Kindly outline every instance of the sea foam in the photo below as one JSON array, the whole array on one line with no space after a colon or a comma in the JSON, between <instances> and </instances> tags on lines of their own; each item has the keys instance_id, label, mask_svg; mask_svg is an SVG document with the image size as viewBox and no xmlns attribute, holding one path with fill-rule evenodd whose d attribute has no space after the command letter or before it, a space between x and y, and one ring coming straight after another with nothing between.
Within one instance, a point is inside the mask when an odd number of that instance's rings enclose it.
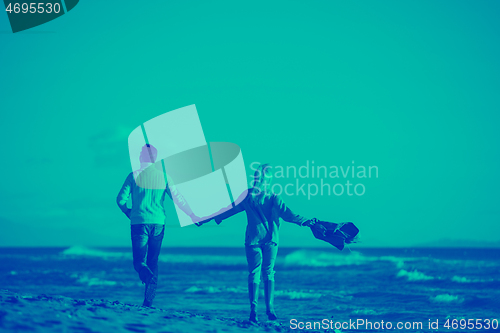
<instances>
[{"instance_id":1,"label":"sea foam","mask_svg":"<svg viewBox=\"0 0 500 333\"><path fill-rule=\"evenodd\" d=\"M62 251L61 254L64 256L83 256L100 257L105 259L112 258L132 258L131 253L117 252L104 251L95 249L88 248L83 246L74 246L69 248Z\"/></svg>"},{"instance_id":2,"label":"sea foam","mask_svg":"<svg viewBox=\"0 0 500 333\"><path fill-rule=\"evenodd\" d=\"M275 293L276 297L282 297L292 299L314 299L319 298L323 295L322 294L311 291L294 291L280 290L276 290Z\"/></svg>"},{"instance_id":3,"label":"sea foam","mask_svg":"<svg viewBox=\"0 0 500 333\"><path fill-rule=\"evenodd\" d=\"M457 296L448 294L441 294L434 297L430 297L430 299L432 302L441 303L446 303L461 302L464 300Z\"/></svg>"},{"instance_id":4,"label":"sea foam","mask_svg":"<svg viewBox=\"0 0 500 333\"><path fill-rule=\"evenodd\" d=\"M433 280L434 278L435 277L425 275L425 274L420 272L416 270L410 272L403 269L402 269L397 273L397 277L405 277L410 281L420 281Z\"/></svg>"},{"instance_id":5,"label":"sea foam","mask_svg":"<svg viewBox=\"0 0 500 333\"><path fill-rule=\"evenodd\" d=\"M324 251L299 250L288 254L285 258L285 265L290 266L300 266L323 267L352 266L369 264L375 262L383 261L394 262L398 268L403 268L405 260L406 261L414 260L411 258L400 258L392 256L366 256L356 251L354 251L348 254L333 253Z\"/></svg>"},{"instance_id":6,"label":"sea foam","mask_svg":"<svg viewBox=\"0 0 500 333\"><path fill-rule=\"evenodd\" d=\"M76 274L73 274L72 277L77 277L77 282L80 283L85 284L89 286L113 286L117 284L117 282L115 281L102 280L98 278L94 277L90 278L90 277L86 275L78 277Z\"/></svg>"},{"instance_id":7,"label":"sea foam","mask_svg":"<svg viewBox=\"0 0 500 333\"><path fill-rule=\"evenodd\" d=\"M225 293L223 292L234 293L246 293L247 291L241 288L222 287L206 286L198 287L200 286L192 286L185 290L186 293L204 294Z\"/></svg>"},{"instance_id":8,"label":"sea foam","mask_svg":"<svg viewBox=\"0 0 500 333\"><path fill-rule=\"evenodd\" d=\"M160 262L173 263L194 263L202 265L211 265L230 266L247 265L245 257L241 256L231 256L209 255L185 255L163 254L165 255L160 255L159 260Z\"/></svg>"},{"instance_id":9,"label":"sea foam","mask_svg":"<svg viewBox=\"0 0 500 333\"><path fill-rule=\"evenodd\" d=\"M453 276L452 279L453 282L462 283L469 283L472 281L470 280L469 279L465 277Z\"/></svg>"}]
</instances>

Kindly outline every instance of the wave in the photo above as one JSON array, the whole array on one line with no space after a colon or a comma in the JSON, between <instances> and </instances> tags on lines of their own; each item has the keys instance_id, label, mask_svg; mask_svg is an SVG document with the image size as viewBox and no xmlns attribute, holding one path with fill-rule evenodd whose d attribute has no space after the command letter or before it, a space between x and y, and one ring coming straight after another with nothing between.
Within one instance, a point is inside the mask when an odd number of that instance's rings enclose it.
<instances>
[{"instance_id":1,"label":"wave","mask_svg":"<svg viewBox=\"0 0 500 333\"><path fill-rule=\"evenodd\" d=\"M407 263L423 264L425 268L433 261L428 258L416 257L379 256L369 256L356 251L349 253L336 252L320 250L295 250L283 257L279 256L275 265L284 265L289 268L298 267L319 267L357 266L374 264L386 262L394 264L398 271L397 277L405 277L410 281L432 280L433 278L417 271L410 271L408 268L404 269ZM226 255L218 253L210 254L194 253L190 254L182 253L170 253L166 253L159 255L159 261L166 264L187 265L195 264L204 267L229 267L232 269L245 269L247 265L245 255ZM56 258L60 260L69 259L76 257L88 257L99 258L105 260L132 260L132 253L131 249L126 251L96 249L83 246L72 246L60 252ZM491 280L472 280L459 276L455 276L450 279L455 283L488 282L494 282Z\"/></svg>"},{"instance_id":2,"label":"wave","mask_svg":"<svg viewBox=\"0 0 500 333\"><path fill-rule=\"evenodd\" d=\"M410 281L420 281L433 280L434 278L435 277L425 275L425 274L420 272L416 270L414 270L410 272L403 269L402 269L397 273L397 277L405 277Z\"/></svg>"},{"instance_id":3,"label":"wave","mask_svg":"<svg viewBox=\"0 0 500 333\"><path fill-rule=\"evenodd\" d=\"M89 248L82 246L74 246L69 248L62 251L61 254L64 256L84 256L99 257L104 259L117 258L132 258L132 253L118 252L105 251L94 249Z\"/></svg>"},{"instance_id":4,"label":"wave","mask_svg":"<svg viewBox=\"0 0 500 333\"><path fill-rule=\"evenodd\" d=\"M88 275L80 276L74 274L70 277L77 278L77 282L80 283L85 284L89 286L113 286L117 285L117 281L102 280L98 278L94 277L90 278Z\"/></svg>"},{"instance_id":5,"label":"wave","mask_svg":"<svg viewBox=\"0 0 500 333\"><path fill-rule=\"evenodd\" d=\"M227 287L203 286L192 286L184 291L185 293L204 294L229 293L242 293L246 294L248 292L246 288L239 287L235 288ZM322 294L311 291L304 291L282 290L276 290L275 295L276 297L292 299L314 299L319 298L323 296ZM263 290L260 290L260 294L263 294Z\"/></svg>"},{"instance_id":6,"label":"wave","mask_svg":"<svg viewBox=\"0 0 500 333\"><path fill-rule=\"evenodd\" d=\"M456 275L451 278L451 281L458 283L493 283L498 282L498 280L492 279L476 279L458 276L457 277Z\"/></svg>"},{"instance_id":7,"label":"wave","mask_svg":"<svg viewBox=\"0 0 500 333\"><path fill-rule=\"evenodd\" d=\"M441 265L446 265L458 267L461 267L465 269L476 269L477 267L486 268L496 268L500 266L498 260L494 260L464 259L455 260L449 259L443 259L429 258L434 264Z\"/></svg>"},{"instance_id":8,"label":"wave","mask_svg":"<svg viewBox=\"0 0 500 333\"><path fill-rule=\"evenodd\" d=\"M369 309L356 309L351 312L352 315L377 315L378 313L376 311Z\"/></svg>"},{"instance_id":9,"label":"wave","mask_svg":"<svg viewBox=\"0 0 500 333\"><path fill-rule=\"evenodd\" d=\"M356 251L354 251L348 254L341 254L328 252L308 250L298 250L288 254L285 258L285 265L290 266L310 266L314 267L347 266L363 265L383 261L395 263L398 268L403 268L405 261L409 261L416 260L413 258L403 258L391 256L366 256Z\"/></svg>"},{"instance_id":10,"label":"wave","mask_svg":"<svg viewBox=\"0 0 500 333\"><path fill-rule=\"evenodd\" d=\"M176 254L160 254L159 259L160 262L177 264L183 264L181 263L190 264L195 263L199 265L216 266L247 266L245 256L233 256L211 255L202 255L194 254L196 255ZM95 257L107 260L116 260L123 259L132 260L132 251L126 252L108 251L84 247L85 246L74 246L64 250L60 253L63 258L68 257L76 257L80 256L85 257Z\"/></svg>"},{"instance_id":11,"label":"wave","mask_svg":"<svg viewBox=\"0 0 500 333\"><path fill-rule=\"evenodd\" d=\"M459 303L463 302L463 299L457 296L448 294L441 294L434 297L430 297L430 301L436 303Z\"/></svg>"},{"instance_id":12,"label":"wave","mask_svg":"<svg viewBox=\"0 0 500 333\"><path fill-rule=\"evenodd\" d=\"M278 297L288 298L293 300L294 299L314 299L319 298L323 296L322 294L313 292L311 291L292 291L282 290L278 290L276 291L275 292L275 296Z\"/></svg>"},{"instance_id":13,"label":"wave","mask_svg":"<svg viewBox=\"0 0 500 333\"><path fill-rule=\"evenodd\" d=\"M453 276L451 280L454 282L461 283L468 283L472 282L471 280L465 277Z\"/></svg>"},{"instance_id":14,"label":"wave","mask_svg":"<svg viewBox=\"0 0 500 333\"><path fill-rule=\"evenodd\" d=\"M187 293L204 294L225 293L229 292L230 293L246 293L247 291L242 288L221 287L207 286L200 287L198 286L192 286L184 291Z\"/></svg>"},{"instance_id":15,"label":"wave","mask_svg":"<svg viewBox=\"0 0 500 333\"><path fill-rule=\"evenodd\" d=\"M382 256L378 257L372 256L365 256L358 252L353 252L349 254L339 254L314 250L298 250L286 255L284 259L277 257L277 265L283 264L289 267L295 267L308 266L317 267L344 266L363 265L381 261L391 262L395 263L398 268L403 268L405 261L414 260L410 258L401 258L390 256ZM169 263L195 263L203 265L218 266L240 266L246 268L247 264L245 256L202 255L179 255L166 254L160 256L159 261Z\"/></svg>"},{"instance_id":16,"label":"wave","mask_svg":"<svg viewBox=\"0 0 500 333\"><path fill-rule=\"evenodd\" d=\"M169 254L160 255L159 260L160 262L173 263L195 263L205 265L235 266L247 265L246 260L244 256L230 256L208 255L183 255L175 254L177 255Z\"/></svg>"},{"instance_id":17,"label":"wave","mask_svg":"<svg viewBox=\"0 0 500 333\"><path fill-rule=\"evenodd\" d=\"M298 250L288 254L283 259L278 256L276 264L278 265L283 264L289 267L300 267L304 266L313 267L329 267L366 265L379 262L395 263L396 268L401 269L404 267L406 262L419 260L419 258L410 258L390 256L368 256L356 251L351 252L347 254L343 253L333 253L329 251L307 250ZM245 256L241 255L199 254L164 253L159 256L159 261L169 264L195 264L205 266L215 266L246 267L247 265ZM79 246L73 246L63 250L60 254L60 258L85 256L99 258L106 260L132 260L132 251L118 251L104 250Z\"/></svg>"}]
</instances>

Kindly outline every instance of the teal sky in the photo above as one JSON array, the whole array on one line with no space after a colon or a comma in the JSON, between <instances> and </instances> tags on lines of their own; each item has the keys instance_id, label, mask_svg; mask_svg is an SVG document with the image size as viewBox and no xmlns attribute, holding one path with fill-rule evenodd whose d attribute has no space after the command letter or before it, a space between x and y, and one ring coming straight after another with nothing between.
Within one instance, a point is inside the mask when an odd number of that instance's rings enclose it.
<instances>
[{"instance_id":1,"label":"teal sky","mask_svg":"<svg viewBox=\"0 0 500 333\"><path fill-rule=\"evenodd\" d=\"M129 246L129 222L115 204L116 195L130 169L126 137L138 125L162 113L195 103L208 141L229 141L240 145L249 172L252 161L299 167L308 160L325 166L377 165L380 177L363 181L367 192L362 196L286 196L282 197L296 213L335 222L354 221L360 228L364 246L412 246L446 239L500 243L500 151L500 3L492 1L415 2L393 1L286 1L267 2L201 1L113 2L82 1L70 13L36 28L12 35L6 13L0 13L0 135L2 184L0 194L0 246ZM168 203L169 224L163 246L241 246L244 239L245 216L240 214L219 227L179 227L172 203ZM322 246L307 229L283 223L281 235L282 246ZM327 180L332 184L346 180Z\"/></svg>"}]
</instances>

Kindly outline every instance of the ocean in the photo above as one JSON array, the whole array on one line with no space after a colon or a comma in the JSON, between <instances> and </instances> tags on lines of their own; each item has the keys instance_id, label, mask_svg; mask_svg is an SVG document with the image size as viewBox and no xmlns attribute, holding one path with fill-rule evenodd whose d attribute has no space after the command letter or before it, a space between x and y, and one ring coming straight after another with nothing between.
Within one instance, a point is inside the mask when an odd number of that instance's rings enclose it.
<instances>
[{"instance_id":1,"label":"ocean","mask_svg":"<svg viewBox=\"0 0 500 333\"><path fill-rule=\"evenodd\" d=\"M462 249L454 248L378 249L358 248L341 252L333 248L316 249L280 248L276 265L276 311L282 323L292 328L324 331L326 327L319 328L317 322L330 325L329 330L334 331L334 325L345 325L340 330L344 332L354 331L353 326L345 327L346 323L365 323L357 331L380 331L388 330L380 327L382 321L391 324L394 332L399 322L403 332L416 332L452 331L457 332L498 331L500 300L500 249ZM25 294L42 295L61 295L72 298L116 301L132 304L142 304L143 287L132 265L131 248L99 248L71 247L67 248L0 248L0 289ZM244 248L173 248L163 247L158 268L160 272L158 291L154 306L166 310L179 310L225 317L244 319L248 318L247 274ZM259 303L259 316L263 319L265 310L262 286ZM438 328L428 326L437 321Z\"/></svg>"}]
</instances>

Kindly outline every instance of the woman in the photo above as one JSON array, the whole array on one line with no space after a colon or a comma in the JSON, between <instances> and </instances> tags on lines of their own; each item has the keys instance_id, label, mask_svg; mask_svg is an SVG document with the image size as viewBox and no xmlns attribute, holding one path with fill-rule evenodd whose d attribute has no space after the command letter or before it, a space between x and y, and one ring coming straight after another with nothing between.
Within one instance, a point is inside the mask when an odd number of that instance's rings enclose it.
<instances>
[{"instance_id":1,"label":"woman","mask_svg":"<svg viewBox=\"0 0 500 333\"><path fill-rule=\"evenodd\" d=\"M242 202L233 208L215 217L217 224L238 212L246 211L248 223L246 230L245 247L249 273L248 280L248 288L251 311L249 320L257 323L257 316L256 312L261 274L264 281L266 312L269 320L276 320L277 318L274 308L274 265L278 250L280 219L303 226L311 226L314 222L293 213L286 205L280 197L271 191L272 169L267 163L259 166L254 175L254 184Z\"/></svg>"}]
</instances>

